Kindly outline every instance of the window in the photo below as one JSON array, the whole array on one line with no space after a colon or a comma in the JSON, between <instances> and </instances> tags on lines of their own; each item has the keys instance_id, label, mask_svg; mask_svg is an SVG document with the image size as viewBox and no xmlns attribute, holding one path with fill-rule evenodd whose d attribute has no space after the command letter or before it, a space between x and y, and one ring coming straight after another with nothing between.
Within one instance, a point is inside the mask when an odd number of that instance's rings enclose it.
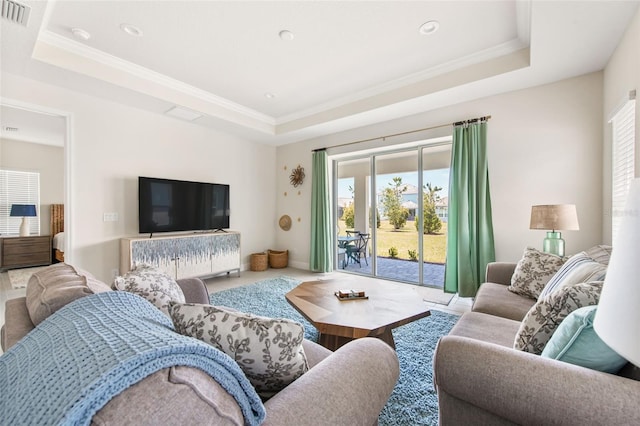
<instances>
[{"instance_id":1,"label":"window","mask_svg":"<svg viewBox=\"0 0 640 426\"><path fill-rule=\"evenodd\" d=\"M633 179L635 174L635 90L630 93L629 99L613 116L610 122L612 126L612 236L614 243L616 238L617 232L627 196L630 183Z\"/></svg>"},{"instance_id":2,"label":"window","mask_svg":"<svg viewBox=\"0 0 640 426\"><path fill-rule=\"evenodd\" d=\"M36 213L38 217L42 216L40 210L39 173L35 172L28 172L5 170L0 170L0 234L5 235L17 235L22 221L22 217L10 217L11 204L32 204L36 205ZM40 235L40 221L36 217L29 219L29 227L30 235Z\"/></svg>"}]
</instances>

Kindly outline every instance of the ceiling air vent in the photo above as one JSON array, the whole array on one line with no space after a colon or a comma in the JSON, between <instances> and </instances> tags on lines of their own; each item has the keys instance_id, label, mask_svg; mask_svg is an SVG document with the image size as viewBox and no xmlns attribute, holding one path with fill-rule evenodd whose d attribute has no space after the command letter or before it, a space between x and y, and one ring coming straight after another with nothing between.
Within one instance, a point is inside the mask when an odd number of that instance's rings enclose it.
<instances>
[{"instance_id":1,"label":"ceiling air vent","mask_svg":"<svg viewBox=\"0 0 640 426\"><path fill-rule=\"evenodd\" d=\"M8 19L9 21L25 26L27 26L29 16L31 8L28 6L24 5L12 0L2 0L2 18Z\"/></svg>"}]
</instances>

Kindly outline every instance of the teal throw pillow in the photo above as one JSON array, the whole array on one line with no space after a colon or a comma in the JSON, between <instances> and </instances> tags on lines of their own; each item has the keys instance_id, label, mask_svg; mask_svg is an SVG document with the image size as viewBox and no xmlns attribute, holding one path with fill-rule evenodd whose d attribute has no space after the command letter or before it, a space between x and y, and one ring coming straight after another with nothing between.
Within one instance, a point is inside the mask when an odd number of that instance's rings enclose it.
<instances>
[{"instance_id":1,"label":"teal throw pillow","mask_svg":"<svg viewBox=\"0 0 640 426\"><path fill-rule=\"evenodd\" d=\"M593 322L597 309L597 304L577 309L567 316L560 324L543 350L541 356L573 364L600 371L611 373L617 373L628 361L620 356L601 340L593 328Z\"/></svg>"}]
</instances>

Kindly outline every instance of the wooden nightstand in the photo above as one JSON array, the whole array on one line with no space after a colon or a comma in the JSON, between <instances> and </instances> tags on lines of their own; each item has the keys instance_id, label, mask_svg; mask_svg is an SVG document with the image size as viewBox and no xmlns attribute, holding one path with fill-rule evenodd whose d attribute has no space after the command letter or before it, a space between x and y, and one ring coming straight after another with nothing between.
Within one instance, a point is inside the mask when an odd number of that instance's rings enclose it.
<instances>
[{"instance_id":1,"label":"wooden nightstand","mask_svg":"<svg viewBox=\"0 0 640 426\"><path fill-rule=\"evenodd\" d=\"M21 267L47 265L51 264L52 253L51 238L48 234L43 236L11 237L4 237L0 238L0 269L9 269Z\"/></svg>"}]
</instances>

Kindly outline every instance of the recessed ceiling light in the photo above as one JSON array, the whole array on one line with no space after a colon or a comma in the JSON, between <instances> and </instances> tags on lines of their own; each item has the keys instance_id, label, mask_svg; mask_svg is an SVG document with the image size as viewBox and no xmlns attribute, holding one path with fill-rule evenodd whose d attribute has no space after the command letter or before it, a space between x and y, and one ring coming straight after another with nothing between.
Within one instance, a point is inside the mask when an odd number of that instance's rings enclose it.
<instances>
[{"instance_id":1,"label":"recessed ceiling light","mask_svg":"<svg viewBox=\"0 0 640 426\"><path fill-rule=\"evenodd\" d=\"M283 30L279 32L279 36L282 40L286 41L290 41L294 39L294 35L291 31L287 30Z\"/></svg>"},{"instance_id":2,"label":"recessed ceiling light","mask_svg":"<svg viewBox=\"0 0 640 426\"><path fill-rule=\"evenodd\" d=\"M139 37L143 36L143 31L139 28L134 25L125 23L124 23L120 25L120 29L126 33L132 36Z\"/></svg>"},{"instance_id":3,"label":"recessed ceiling light","mask_svg":"<svg viewBox=\"0 0 640 426\"><path fill-rule=\"evenodd\" d=\"M71 32L75 38L86 41L87 40L89 40L91 36L89 32L80 28L73 28L72 27Z\"/></svg>"},{"instance_id":4,"label":"recessed ceiling light","mask_svg":"<svg viewBox=\"0 0 640 426\"><path fill-rule=\"evenodd\" d=\"M438 30L440 25L438 21L434 20L433 20L426 22L420 26L419 30L420 34L425 35L429 35L434 33Z\"/></svg>"},{"instance_id":5,"label":"recessed ceiling light","mask_svg":"<svg viewBox=\"0 0 640 426\"><path fill-rule=\"evenodd\" d=\"M263 95L268 99L274 99L275 97L276 96L272 93L268 92Z\"/></svg>"}]
</instances>

